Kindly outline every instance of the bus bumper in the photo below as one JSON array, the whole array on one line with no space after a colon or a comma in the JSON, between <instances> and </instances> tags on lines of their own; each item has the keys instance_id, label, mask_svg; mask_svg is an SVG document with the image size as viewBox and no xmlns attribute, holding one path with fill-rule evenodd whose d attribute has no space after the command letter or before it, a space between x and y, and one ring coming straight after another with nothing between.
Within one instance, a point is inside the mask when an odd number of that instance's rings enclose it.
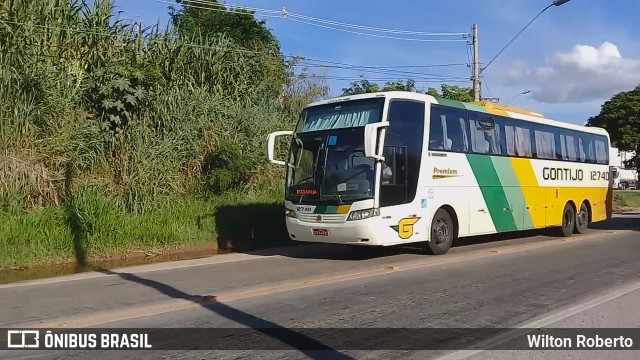
<instances>
[{"instance_id":1,"label":"bus bumper","mask_svg":"<svg viewBox=\"0 0 640 360\"><path fill-rule=\"evenodd\" d=\"M342 244L381 246L388 245L384 240L384 234L390 230L382 228L378 217L374 218L352 221L348 221L341 223L319 223L303 222L295 218L286 217L286 225L290 238L295 241Z\"/></svg>"}]
</instances>

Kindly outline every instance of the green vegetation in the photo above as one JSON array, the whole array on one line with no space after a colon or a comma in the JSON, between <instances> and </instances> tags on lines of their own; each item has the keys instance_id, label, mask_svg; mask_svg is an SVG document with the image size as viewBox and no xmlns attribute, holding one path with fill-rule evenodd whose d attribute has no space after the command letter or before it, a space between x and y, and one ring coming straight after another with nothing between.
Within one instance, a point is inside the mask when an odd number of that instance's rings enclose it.
<instances>
[{"instance_id":1,"label":"green vegetation","mask_svg":"<svg viewBox=\"0 0 640 360\"><path fill-rule=\"evenodd\" d=\"M613 200L615 205L619 208L627 208L636 210L640 209L640 191L626 190L620 191L618 190L614 192Z\"/></svg>"},{"instance_id":2,"label":"green vegetation","mask_svg":"<svg viewBox=\"0 0 640 360\"><path fill-rule=\"evenodd\" d=\"M381 86L379 84L370 82L365 79L351 82L349 87L342 89L342 96L361 94L382 91L400 91L419 92L415 85L415 80L411 79L404 81L390 81ZM468 102L473 102L473 89L470 88L453 85L442 84L440 92L433 88L429 88L425 93L432 96L445 98L453 100Z\"/></svg>"},{"instance_id":3,"label":"green vegetation","mask_svg":"<svg viewBox=\"0 0 640 360\"><path fill-rule=\"evenodd\" d=\"M604 128L610 133L611 141L618 149L625 151L635 151L636 157L625 164L627 168L640 168L640 85L633 90L620 92L604 103L599 114L588 119L587 126L595 126Z\"/></svg>"},{"instance_id":4,"label":"green vegetation","mask_svg":"<svg viewBox=\"0 0 640 360\"><path fill-rule=\"evenodd\" d=\"M26 266L71 258L83 263L88 258L137 250L215 241L224 224L214 221L222 209L254 203L266 204L283 224L281 205L283 169L267 164L263 150L266 134L275 130L292 128L301 106L327 94L328 89L320 79L292 70L299 58L282 56L276 42L250 14L210 11L218 18L241 16L248 20L230 37L223 28L205 33L197 30L203 14L173 11L173 20L191 27L161 29L157 26L142 29L118 19L111 1L49 0L11 0L0 3L0 201L0 268ZM234 225L250 229L251 218L244 217ZM272 226L280 226L274 216Z\"/></svg>"}]
</instances>

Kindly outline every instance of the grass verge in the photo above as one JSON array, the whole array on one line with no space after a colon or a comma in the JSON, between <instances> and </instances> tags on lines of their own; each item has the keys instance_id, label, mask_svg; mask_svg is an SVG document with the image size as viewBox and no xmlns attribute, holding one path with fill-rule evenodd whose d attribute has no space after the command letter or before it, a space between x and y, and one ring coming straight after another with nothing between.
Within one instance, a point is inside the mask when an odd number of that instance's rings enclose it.
<instances>
[{"instance_id":1,"label":"grass verge","mask_svg":"<svg viewBox=\"0 0 640 360\"><path fill-rule=\"evenodd\" d=\"M209 244L214 249L245 251L288 243L281 199L271 194L233 194L207 199L189 198L177 199L143 215L136 215L123 211L113 199L94 189L79 192L71 208L62 206L46 207L29 212L0 211L0 269L12 269L74 262L83 265L97 259L116 258L135 252L163 252L167 249L173 249L195 245Z\"/></svg>"},{"instance_id":2,"label":"grass verge","mask_svg":"<svg viewBox=\"0 0 640 360\"><path fill-rule=\"evenodd\" d=\"M614 204L619 208L625 209L636 210L640 209L640 191L636 190L615 190L613 197Z\"/></svg>"}]
</instances>

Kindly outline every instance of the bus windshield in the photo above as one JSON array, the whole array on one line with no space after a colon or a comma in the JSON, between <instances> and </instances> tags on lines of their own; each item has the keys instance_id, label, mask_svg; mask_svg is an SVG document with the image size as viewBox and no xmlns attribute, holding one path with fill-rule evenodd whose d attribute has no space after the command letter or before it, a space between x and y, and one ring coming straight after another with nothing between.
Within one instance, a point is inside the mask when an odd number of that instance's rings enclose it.
<instances>
[{"instance_id":1,"label":"bus windshield","mask_svg":"<svg viewBox=\"0 0 640 360\"><path fill-rule=\"evenodd\" d=\"M374 198L374 160L364 156L364 128L360 127L334 131L327 133L303 134L293 139L290 154L287 180L286 199L298 203L341 203Z\"/></svg>"}]
</instances>

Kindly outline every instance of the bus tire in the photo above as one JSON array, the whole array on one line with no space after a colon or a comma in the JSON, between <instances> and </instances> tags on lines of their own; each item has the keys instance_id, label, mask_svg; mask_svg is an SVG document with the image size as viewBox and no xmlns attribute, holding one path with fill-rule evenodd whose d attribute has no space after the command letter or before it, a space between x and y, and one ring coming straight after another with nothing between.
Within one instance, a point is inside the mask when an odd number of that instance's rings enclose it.
<instances>
[{"instance_id":1,"label":"bus tire","mask_svg":"<svg viewBox=\"0 0 640 360\"><path fill-rule=\"evenodd\" d=\"M573 232L575 227L575 223L576 215L573 207L570 203L566 203L562 213L562 220L561 225L559 230L559 234L563 237L567 237L571 236Z\"/></svg>"},{"instance_id":2,"label":"bus tire","mask_svg":"<svg viewBox=\"0 0 640 360\"><path fill-rule=\"evenodd\" d=\"M589 223L589 209L585 201L581 203L580 209L576 215L575 226L575 232L579 234L584 234L587 230Z\"/></svg>"},{"instance_id":3,"label":"bus tire","mask_svg":"<svg viewBox=\"0 0 640 360\"><path fill-rule=\"evenodd\" d=\"M429 255L442 255L448 252L452 244L455 232L454 225L451 216L448 211L441 208L436 211L436 212L432 221L430 229L430 238L426 245L426 250Z\"/></svg>"}]
</instances>

